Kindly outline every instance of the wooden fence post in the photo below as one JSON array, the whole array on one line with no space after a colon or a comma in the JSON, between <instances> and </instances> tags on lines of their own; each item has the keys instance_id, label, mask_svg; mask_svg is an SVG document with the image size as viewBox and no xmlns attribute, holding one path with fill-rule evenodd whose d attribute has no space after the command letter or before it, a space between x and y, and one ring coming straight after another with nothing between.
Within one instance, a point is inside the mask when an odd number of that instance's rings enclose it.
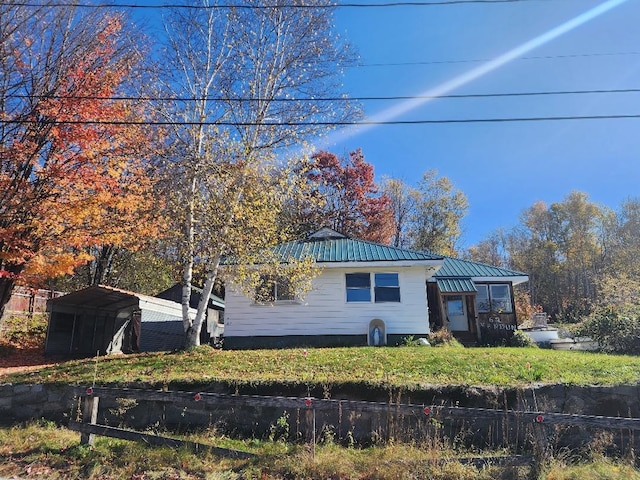
<instances>
[{"instance_id":1,"label":"wooden fence post","mask_svg":"<svg viewBox=\"0 0 640 480\"><path fill-rule=\"evenodd\" d=\"M82 422L84 423L97 424L99 397L93 395L88 391L86 396L84 396L82 415ZM81 433L81 444L87 445L94 445L94 433Z\"/></svg>"},{"instance_id":2,"label":"wooden fence post","mask_svg":"<svg viewBox=\"0 0 640 480\"><path fill-rule=\"evenodd\" d=\"M305 400L306 410L305 414L306 418L306 440L308 444L311 443L311 448L312 458L315 459L316 437L316 410L314 405L313 407L313 401L309 396Z\"/></svg>"},{"instance_id":3,"label":"wooden fence post","mask_svg":"<svg viewBox=\"0 0 640 480\"><path fill-rule=\"evenodd\" d=\"M535 420L533 425L534 439L534 464L531 470L530 477L533 479L539 479L549 465L550 457L550 446L548 436L548 426L543 425L544 417L543 415L538 415Z\"/></svg>"}]
</instances>

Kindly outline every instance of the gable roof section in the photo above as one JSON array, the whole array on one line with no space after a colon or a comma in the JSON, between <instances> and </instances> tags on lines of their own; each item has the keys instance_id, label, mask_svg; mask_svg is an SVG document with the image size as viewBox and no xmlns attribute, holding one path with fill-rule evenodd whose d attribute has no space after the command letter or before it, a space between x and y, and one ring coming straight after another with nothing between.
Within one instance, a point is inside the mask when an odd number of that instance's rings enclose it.
<instances>
[{"instance_id":1,"label":"gable roof section","mask_svg":"<svg viewBox=\"0 0 640 480\"><path fill-rule=\"evenodd\" d=\"M317 263L376 262L395 262L406 261L414 263L426 262L431 263L440 263L443 257L433 254L408 250L367 241L349 238L330 229L325 228L307 237L307 239L283 243L274 247L274 252L284 260L291 258L299 260L311 256Z\"/></svg>"}]
</instances>

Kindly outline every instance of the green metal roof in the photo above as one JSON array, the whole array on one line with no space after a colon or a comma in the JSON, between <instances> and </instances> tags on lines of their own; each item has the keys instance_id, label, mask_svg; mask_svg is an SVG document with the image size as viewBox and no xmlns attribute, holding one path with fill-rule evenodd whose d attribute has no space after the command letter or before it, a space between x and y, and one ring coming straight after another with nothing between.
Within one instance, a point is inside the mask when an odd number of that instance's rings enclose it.
<instances>
[{"instance_id":1,"label":"green metal roof","mask_svg":"<svg viewBox=\"0 0 640 480\"><path fill-rule=\"evenodd\" d=\"M310 256L318 263L345 262L412 261L434 261L442 260L442 256L427 253L408 250L367 241L349 238L330 229L325 228L302 240L287 242L274 247L274 252L285 260L289 258L300 259Z\"/></svg>"},{"instance_id":2,"label":"green metal roof","mask_svg":"<svg viewBox=\"0 0 640 480\"><path fill-rule=\"evenodd\" d=\"M462 277L466 278L477 277L526 277L527 274L513 270L493 266L477 262L455 258L448 257L444 257L444 261L442 266L434 275L434 279Z\"/></svg>"},{"instance_id":3,"label":"green metal roof","mask_svg":"<svg viewBox=\"0 0 640 480\"><path fill-rule=\"evenodd\" d=\"M473 282L470 278L438 278L436 281L439 289L441 293L473 293L477 292L477 288Z\"/></svg>"}]
</instances>

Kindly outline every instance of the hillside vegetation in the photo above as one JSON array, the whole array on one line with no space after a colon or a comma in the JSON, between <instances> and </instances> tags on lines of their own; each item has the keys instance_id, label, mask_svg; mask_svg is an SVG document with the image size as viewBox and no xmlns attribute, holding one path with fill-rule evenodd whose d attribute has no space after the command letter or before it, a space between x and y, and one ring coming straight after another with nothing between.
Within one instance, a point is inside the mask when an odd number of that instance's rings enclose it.
<instances>
[{"instance_id":1,"label":"hillside vegetation","mask_svg":"<svg viewBox=\"0 0 640 480\"><path fill-rule=\"evenodd\" d=\"M202 385L219 381L234 384L286 383L290 384L325 385L344 383L400 387L413 390L429 384L518 386L532 383L594 385L636 384L640 379L640 357L582 352L566 352L532 348L392 347L327 348L232 351L218 350L208 347L200 347L184 352L141 354L69 361L35 371L6 375L2 381L16 383L30 383L53 382L84 384L93 383L128 385L138 383L163 386L172 383Z\"/></svg>"}]
</instances>

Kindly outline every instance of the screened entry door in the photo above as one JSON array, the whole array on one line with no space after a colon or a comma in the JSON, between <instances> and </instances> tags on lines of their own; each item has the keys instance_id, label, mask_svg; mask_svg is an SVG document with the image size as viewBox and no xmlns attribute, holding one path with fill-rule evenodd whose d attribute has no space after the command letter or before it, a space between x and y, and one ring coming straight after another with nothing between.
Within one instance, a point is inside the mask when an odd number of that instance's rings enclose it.
<instances>
[{"instance_id":1,"label":"screened entry door","mask_svg":"<svg viewBox=\"0 0 640 480\"><path fill-rule=\"evenodd\" d=\"M447 316L449 323L449 329L452 331L468 331L469 327L464 299L462 296L448 296L445 303Z\"/></svg>"}]
</instances>

